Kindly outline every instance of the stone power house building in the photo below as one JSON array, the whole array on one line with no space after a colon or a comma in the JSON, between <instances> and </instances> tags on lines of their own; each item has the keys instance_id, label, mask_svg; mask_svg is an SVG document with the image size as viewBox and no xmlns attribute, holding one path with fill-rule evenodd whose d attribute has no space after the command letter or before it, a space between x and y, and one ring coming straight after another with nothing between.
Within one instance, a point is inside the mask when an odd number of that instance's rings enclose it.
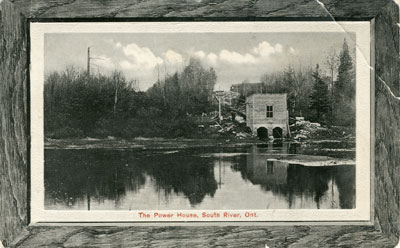
<instances>
[{"instance_id":1,"label":"stone power house building","mask_svg":"<svg viewBox=\"0 0 400 248\"><path fill-rule=\"evenodd\" d=\"M287 99L287 93L283 94L254 94L246 98L246 122L247 126L251 128L252 132L262 138L265 138L271 136L275 138L283 138L288 136L288 122Z\"/></svg>"}]
</instances>

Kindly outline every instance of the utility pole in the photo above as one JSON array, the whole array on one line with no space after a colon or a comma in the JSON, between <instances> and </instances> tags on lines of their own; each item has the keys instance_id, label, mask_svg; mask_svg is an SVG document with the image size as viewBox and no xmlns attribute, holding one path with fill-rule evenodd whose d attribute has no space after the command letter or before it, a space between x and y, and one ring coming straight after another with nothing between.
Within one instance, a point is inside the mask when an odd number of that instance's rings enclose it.
<instances>
[{"instance_id":1,"label":"utility pole","mask_svg":"<svg viewBox=\"0 0 400 248\"><path fill-rule=\"evenodd\" d=\"M90 47L88 47L87 56L87 75L90 76Z\"/></svg>"},{"instance_id":2,"label":"utility pole","mask_svg":"<svg viewBox=\"0 0 400 248\"><path fill-rule=\"evenodd\" d=\"M91 71L91 67L92 63L91 65L92 60L104 60L104 58L98 57L91 57L91 47L89 46L87 50L87 75L90 76ZM94 65L98 67L102 67L98 65L96 65L98 64L93 64Z\"/></svg>"},{"instance_id":3,"label":"utility pole","mask_svg":"<svg viewBox=\"0 0 400 248\"><path fill-rule=\"evenodd\" d=\"M221 108L221 97L218 97L219 105L219 121L221 124L222 119Z\"/></svg>"}]
</instances>

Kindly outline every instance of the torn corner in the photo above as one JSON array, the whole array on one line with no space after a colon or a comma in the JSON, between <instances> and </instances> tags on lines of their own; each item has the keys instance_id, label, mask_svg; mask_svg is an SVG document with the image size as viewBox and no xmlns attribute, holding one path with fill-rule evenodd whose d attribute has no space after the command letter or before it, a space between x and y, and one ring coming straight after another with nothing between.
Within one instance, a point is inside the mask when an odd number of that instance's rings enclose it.
<instances>
[{"instance_id":1,"label":"torn corner","mask_svg":"<svg viewBox=\"0 0 400 248\"><path fill-rule=\"evenodd\" d=\"M325 4L318 0L315 0L323 9L331 19L333 22L337 22L336 21L334 17L329 11L326 7Z\"/></svg>"}]
</instances>

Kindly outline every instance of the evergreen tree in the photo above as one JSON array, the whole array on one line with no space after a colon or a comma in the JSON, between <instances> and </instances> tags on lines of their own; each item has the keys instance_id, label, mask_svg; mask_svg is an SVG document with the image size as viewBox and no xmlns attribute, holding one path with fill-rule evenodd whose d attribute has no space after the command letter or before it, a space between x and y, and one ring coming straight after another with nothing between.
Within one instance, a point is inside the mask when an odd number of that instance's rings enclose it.
<instances>
[{"instance_id":1,"label":"evergreen tree","mask_svg":"<svg viewBox=\"0 0 400 248\"><path fill-rule=\"evenodd\" d=\"M339 60L338 75L337 80L335 84L335 90L336 96L348 97L352 97L354 95L355 91L353 84L353 64L352 59L350 55L348 45L346 40L345 38L343 45L341 53L340 51Z\"/></svg>"},{"instance_id":2,"label":"evergreen tree","mask_svg":"<svg viewBox=\"0 0 400 248\"><path fill-rule=\"evenodd\" d=\"M315 70L312 75L314 83L313 90L310 96L310 109L314 111L315 111L316 116L315 117L317 121L321 121L325 117L327 113L329 113L330 108L328 91L328 87L326 83L323 79L320 73L319 67L318 63Z\"/></svg>"},{"instance_id":3,"label":"evergreen tree","mask_svg":"<svg viewBox=\"0 0 400 248\"><path fill-rule=\"evenodd\" d=\"M354 73L352 58L350 54L348 45L346 40L344 40L343 46L339 56L338 76L334 86L333 103L333 123L337 125L345 126L354 125L355 121L355 71Z\"/></svg>"}]
</instances>

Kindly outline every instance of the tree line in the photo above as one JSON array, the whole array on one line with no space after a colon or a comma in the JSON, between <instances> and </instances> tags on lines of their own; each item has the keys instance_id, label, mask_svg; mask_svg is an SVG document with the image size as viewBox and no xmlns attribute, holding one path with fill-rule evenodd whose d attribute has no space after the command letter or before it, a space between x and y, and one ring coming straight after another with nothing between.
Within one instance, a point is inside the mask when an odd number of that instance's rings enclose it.
<instances>
[{"instance_id":1,"label":"tree line","mask_svg":"<svg viewBox=\"0 0 400 248\"><path fill-rule=\"evenodd\" d=\"M137 90L137 81L127 79L121 71L115 71L109 75L98 74L89 75L84 71L71 67L61 72L53 72L46 76L44 87L44 121L45 137L52 138L91 137L106 137L111 136L128 138L141 136L148 137L169 137L188 136L197 127L198 121L197 115L212 111L212 93L217 77L213 68L204 68L198 60L192 58L181 73L176 72L172 75L166 75L145 92Z\"/></svg>"}]
</instances>

